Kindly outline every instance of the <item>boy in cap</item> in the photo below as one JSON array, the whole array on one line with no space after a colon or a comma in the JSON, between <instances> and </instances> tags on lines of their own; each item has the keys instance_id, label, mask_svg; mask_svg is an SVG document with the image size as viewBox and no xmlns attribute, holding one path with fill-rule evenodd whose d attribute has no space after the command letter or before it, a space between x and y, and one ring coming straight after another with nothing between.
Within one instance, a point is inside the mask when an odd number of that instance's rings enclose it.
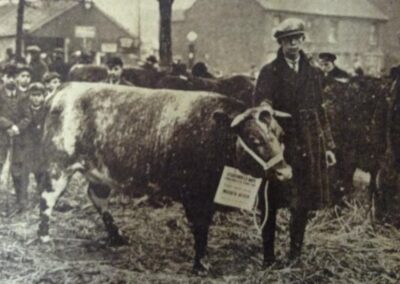
<instances>
[{"instance_id":1,"label":"boy in cap","mask_svg":"<svg viewBox=\"0 0 400 284\"><path fill-rule=\"evenodd\" d=\"M24 102L25 98L18 89L15 78L17 74L17 66L13 65L7 65L4 69L3 81L3 85L0 89L0 161L1 169L4 164L8 150L13 146L13 152L11 174L13 180L16 193L17 203L17 210L20 212L25 209L28 201L27 190L28 181L26 177L26 167L24 166L25 142L23 135L31 120L29 110Z\"/></svg>"},{"instance_id":2,"label":"boy in cap","mask_svg":"<svg viewBox=\"0 0 400 284\"><path fill-rule=\"evenodd\" d=\"M274 35L280 46L275 60L261 68L256 85L254 96L254 105L271 104L274 109L291 114L291 118L278 120L285 133L282 141L285 146L285 160L293 167L293 184L289 189L276 181L270 181L270 192L283 192L280 199L281 204L273 204L269 210L269 219L263 230L264 248L264 264L269 265L275 260L274 247L274 232L277 207L290 205L291 211L290 235L291 239L290 250L290 259L296 259L300 254L309 210L315 210L329 204L328 174L327 167L335 163L335 157L332 150L335 146L332 137L326 113L323 107L321 82L320 78L321 74L320 70L310 65L309 61L302 49L305 38L305 24L301 19L291 18L285 20L277 26ZM289 195L290 201L286 199Z\"/></svg>"},{"instance_id":3,"label":"boy in cap","mask_svg":"<svg viewBox=\"0 0 400 284\"><path fill-rule=\"evenodd\" d=\"M108 84L126 85L130 86L132 85L129 81L125 80L122 76L123 72L123 62L120 57L111 57L107 60L106 64L107 68L108 76L105 82L110 83Z\"/></svg>"},{"instance_id":4,"label":"boy in cap","mask_svg":"<svg viewBox=\"0 0 400 284\"><path fill-rule=\"evenodd\" d=\"M37 82L30 85L28 91L28 96L26 101L30 113L31 119L30 123L27 128L25 133L26 145L25 154L26 152L26 165L27 169L25 172L29 181L29 173L33 173L37 184L38 192L41 187L41 183L44 182L45 172L41 166L41 161L42 153L40 148L46 111L44 105L46 90L45 86L41 83Z\"/></svg>"},{"instance_id":5,"label":"boy in cap","mask_svg":"<svg viewBox=\"0 0 400 284\"><path fill-rule=\"evenodd\" d=\"M46 72L43 76L42 81L44 85L45 89L45 98L47 98L54 94L57 89L58 89L62 82L61 81L61 75L56 72Z\"/></svg>"},{"instance_id":6,"label":"boy in cap","mask_svg":"<svg viewBox=\"0 0 400 284\"><path fill-rule=\"evenodd\" d=\"M346 81L350 78L349 74L335 65L335 62L337 58L335 54L327 52L325 52L319 54L320 64L321 68L324 73L325 77L341 81Z\"/></svg>"},{"instance_id":7,"label":"boy in cap","mask_svg":"<svg viewBox=\"0 0 400 284\"><path fill-rule=\"evenodd\" d=\"M31 82L31 73L32 71L30 67L26 65L17 65L18 68L17 73L16 79L18 88L21 92L21 93L26 94L26 93Z\"/></svg>"}]
</instances>

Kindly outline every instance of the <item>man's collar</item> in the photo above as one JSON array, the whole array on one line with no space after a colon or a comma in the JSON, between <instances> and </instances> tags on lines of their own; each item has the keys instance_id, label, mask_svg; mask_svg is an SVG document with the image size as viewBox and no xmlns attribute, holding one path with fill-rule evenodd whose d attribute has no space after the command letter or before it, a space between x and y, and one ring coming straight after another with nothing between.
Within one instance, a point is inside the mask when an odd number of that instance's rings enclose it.
<instances>
[{"instance_id":1,"label":"man's collar","mask_svg":"<svg viewBox=\"0 0 400 284\"><path fill-rule=\"evenodd\" d=\"M21 92L26 92L28 89L28 87L24 87L20 86L18 87Z\"/></svg>"}]
</instances>

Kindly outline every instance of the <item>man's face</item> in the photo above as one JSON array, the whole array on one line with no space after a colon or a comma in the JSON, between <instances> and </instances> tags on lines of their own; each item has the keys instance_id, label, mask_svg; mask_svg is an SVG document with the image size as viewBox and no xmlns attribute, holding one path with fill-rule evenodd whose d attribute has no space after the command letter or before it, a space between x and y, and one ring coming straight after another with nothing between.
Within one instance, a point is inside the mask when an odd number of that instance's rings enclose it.
<instances>
[{"instance_id":1,"label":"man's face","mask_svg":"<svg viewBox=\"0 0 400 284\"><path fill-rule=\"evenodd\" d=\"M324 60L320 60L320 62L321 70L325 73L327 73L333 70L334 66L334 63L330 61Z\"/></svg>"},{"instance_id":2,"label":"man's face","mask_svg":"<svg viewBox=\"0 0 400 284\"><path fill-rule=\"evenodd\" d=\"M27 71L23 71L19 73L16 78L17 83L19 86L26 87L30 84L31 80L31 76L29 72Z\"/></svg>"},{"instance_id":3,"label":"man's face","mask_svg":"<svg viewBox=\"0 0 400 284\"><path fill-rule=\"evenodd\" d=\"M16 82L15 77L14 75L4 74L2 78L3 82L4 85L7 89L12 91L16 89Z\"/></svg>"},{"instance_id":4,"label":"man's face","mask_svg":"<svg viewBox=\"0 0 400 284\"><path fill-rule=\"evenodd\" d=\"M108 67L108 76L113 80L119 80L121 78L123 70L122 66L118 65L116 65Z\"/></svg>"},{"instance_id":5,"label":"man's face","mask_svg":"<svg viewBox=\"0 0 400 284\"><path fill-rule=\"evenodd\" d=\"M52 92L58 88L61 84L61 80L58 78L53 78L50 82L46 83L46 88L51 92Z\"/></svg>"},{"instance_id":6,"label":"man's face","mask_svg":"<svg viewBox=\"0 0 400 284\"><path fill-rule=\"evenodd\" d=\"M44 102L45 97L43 93L39 92L35 92L29 95L31 96L29 97L32 105L36 107L42 106Z\"/></svg>"},{"instance_id":7,"label":"man's face","mask_svg":"<svg viewBox=\"0 0 400 284\"><path fill-rule=\"evenodd\" d=\"M299 53L302 48L304 40L304 35L292 35L294 36L289 36L281 38L279 42L282 48L283 53L286 57L290 58L294 58L298 57Z\"/></svg>"}]
</instances>

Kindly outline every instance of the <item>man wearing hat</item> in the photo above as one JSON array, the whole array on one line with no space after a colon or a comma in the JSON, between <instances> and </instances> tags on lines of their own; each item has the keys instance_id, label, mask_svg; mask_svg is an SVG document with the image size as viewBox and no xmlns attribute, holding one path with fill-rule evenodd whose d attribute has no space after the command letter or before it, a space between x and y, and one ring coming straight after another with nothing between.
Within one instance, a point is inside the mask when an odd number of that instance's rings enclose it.
<instances>
[{"instance_id":1,"label":"man wearing hat","mask_svg":"<svg viewBox=\"0 0 400 284\"><path fill-rule=\"evenodd\" d=\"M11 141L13 141L13 152L11 172L17 199L17 210L21 211L25 209L28 201L27 188L28 182L26 178L24 163L24 159L25 141L23 135L31 120L30 114L25 102L25 98L18 90L15 77L16 77L18 70L16 65L6 65L3 71L3 85L0 89L0 169L3 166L7 155L7 152L11 146Z\"/></svg>"},{"instance_id":2,"label":"man wearing hat","mask_svg":"<svg viewBox=\"0 0 400 284\"><path fill-rule=\"evenodd\" d=\"M62 83L60 74L59 74L56 72L46 72L43 76L42 81L44 85L46 91L45 92L45 97L46 99L54 94L61 84Z\"/></svg>"},{"instance_id":3,"label":"man wearing hat","mask_svg":"<svg viewBox=\"0 0 400 284\"><path fill-rule=\"evenodd\" d=\"M30 61L29 66L31 67L32 71L32 82L40 82L44 73L48 71L48 67L46 63L40 58L41 49L36 45L32 45L34 46L28 46L27 51L30 56Z\"/></svg>"},{"instance_id":4,"label":"man wearing hat","mask_svg":"<svg viewBox=\"0 0 400 284\"><path fill-rule=\"evenodd\" d=\"M31 82L31 74L32 70L31 69L28 65L22 64L18 64L17 67L17 73L16 80L18 89L21 93L25 95Z\"/></svg>"},{"instance_id":5,"label":"man wearing hat","mask_svg":"<svg viewBox=\"0 0 400 284\"><path fill-rule=\"evenodd\" d=\"M278 121L285 132L282 142L285 146L285 160L293 167L293 179L290 186L281 184L276 181L270 181L270 195L277 195L274 200L278 200L284 204L271 204L269 211L270 217L263 231L264 243L264 264L269 266L275 259L273 246L276 210L280 207L289 205L291 209L290 235L291 239L290 250L290 258L295 259L300 255L307 219L308 211L319 209L330 203L330 193L328 187L328 177L327 166L335 164L335 157L332 151L335 147L323 103L321 83L321 71L311 66L308 58L302 49L305 38L305 24L301 19L290 18L285 20L277 26L274 35L280 46L275 60L262 68L257 80L254 96L254 105L270 104L276 110L291 114L291 118L283 118Z\"/></svg>"},{"instance_id":6,"label":"man wearing hat","mask_svg":"<svg viewBox=\"0 0 400 284\"><path fill-rule=\"evenodd\" d=\"M123 62L121 58L116 56L113 56L108 59L106 63L108 75L107 79L104 81L110 84L122 85L126 85L131 86L132 84L128 81L124 79L122 75L123 73Z\"/></svg>"},{"instance_id":7,"label":"man wearing hat","mask_svg":"<svg viewBox=\"0 0 400 284\"><path fill-rule=\"evenodd\" d=\"M52 62L50 66L49 65L49 70L53 72L57 72L60 76L63 82L67 80L67 78L69 70L69 66L64 60L64 52L62 48L55 48L53 51Z\"/></svg>"},{"instance_id":8,"label":"man wearing hat","mask_svg":"<svg viewBox=\"0 0 400 284\"><path fill-rule=\"evenodd\" d=\"M326 78L329 78L341 81L347 81L350 77L348 73L335 65L335 62L337 58L335 54L327 52L325 52L319 54L320 64L322 70Z\"/></svg>"}]
</instances>

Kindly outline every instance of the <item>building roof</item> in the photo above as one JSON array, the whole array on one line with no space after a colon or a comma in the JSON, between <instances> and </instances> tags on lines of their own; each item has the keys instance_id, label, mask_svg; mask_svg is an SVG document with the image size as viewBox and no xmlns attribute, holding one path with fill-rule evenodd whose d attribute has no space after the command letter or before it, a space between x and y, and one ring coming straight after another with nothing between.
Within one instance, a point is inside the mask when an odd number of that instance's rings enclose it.
<instances>
[{"instance_id":1,"label":"building roof","mask_svg":"<svg viewBox=\"0 0 400 284\"><path fill-rule=\"evenodd\" d=\"M29 24L29 32L32 32L41 27L55 18L61 15L74 7L79 4L79 2L71 1L58 1L47 5L45 3L43 7L31 6L26 6L24 14L24 24ZM17 5L13 4L7 4L0 7L0 37L12 36L16 36L17 12Z\"/></svg>"},{"instance_id":2,"label":"building roof","mask_svg":"<svg viewBox=\"0 0 400 284\"><path fill-rule=\"evenodd\" d=\"M263 8L267 10L299 13L320 15L327 16L348 17L381 20L388 20L387 16L371 3L367 0L282 0L256 0Z\"/></svg>"},{"instance_id":3,"label":"building roof","mask_svg":"<svg viewBox=\"0 0 400 284\"><path fill-rule=\"evenodd\" d=\"M29 33L33 33L41 28L48 23L72 9L81 4L77 1L52 1L54 2L40 6L34 6L30 5L25 7L24 20L24 24L29 24ZM7 4L0 7L0 37L16 36L17 12L17 5L13 4ZM127 35L132 35L114 19L106 13L100 9L98 9L107 19L127 33Z\"/></svg>"},{"instance_id":4,"label":"building roof","mask_svg":"<svg viewBox=\"0 0 400 284\"><path fill-rule=\"evenodd\" d=\"M269 11L286 12L320 15L325 16L347 17L379 20L383 20L385 21L389 19L385 14L374 5L367 0L253 0L260 4L264 9ZM185 9L173 10L172 21L181 21L185 20L185 11L193 7L194 2ZM240 0L244 2L249 0ZM196 0L200 2L204 0Z\"/></svg>"}]
</instances>

